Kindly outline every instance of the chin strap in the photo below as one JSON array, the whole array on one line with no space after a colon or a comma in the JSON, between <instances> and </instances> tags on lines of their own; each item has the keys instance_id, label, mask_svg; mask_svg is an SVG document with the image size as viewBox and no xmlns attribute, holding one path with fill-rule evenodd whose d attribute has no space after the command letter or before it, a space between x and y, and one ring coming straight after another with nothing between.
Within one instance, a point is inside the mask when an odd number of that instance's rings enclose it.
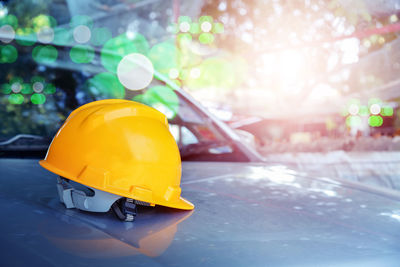
<instances>
[{"instance_id":1,"label":"chin strap","mask_svg":"<svg viewBox=\"0 0 400 267\"><path fill-rule=\"evenodd\" d=\"M57 188L60 200L68 209L75 208L86 211L97 212L108 212L111 207L115 214L120 220L129 222L134 221L137 214L137 205L150 206L152 205L146 202L134 200L116 195L90 187L87 187L94 191L94 196L88 196L84 191L76 189L69 182L69 180L62 177L58 177L57 182Z\"/></svg>"},{"instance_id":2,"label":"chin strap","mask_svg":"<svg viewBox=\"0 0 400 267\"><path fill-rule=\"evenodd\" d=\"M76 189L71 185L67 179L59 177L57 181L57 188L60 200L67 208L75 208L86 211L97 212L106 212L110 210L110 208L121 196L116 195L106 192L92 188L87 187L94 191L94 196L89 196L83 191Z\"/></svg>"},{"instance_id":3,"label":"chin strap","mask_svg":"<svg viewBox=\"0 0 400 267\"><path fill-rule=\"evenodd\" d=\"M112 209L118 218L123 221L127 221L129 222L134 221L137 214L137 205L133 199L127 198L122 198L118 200L112 205Z\"/></svg>"}]
</instances>

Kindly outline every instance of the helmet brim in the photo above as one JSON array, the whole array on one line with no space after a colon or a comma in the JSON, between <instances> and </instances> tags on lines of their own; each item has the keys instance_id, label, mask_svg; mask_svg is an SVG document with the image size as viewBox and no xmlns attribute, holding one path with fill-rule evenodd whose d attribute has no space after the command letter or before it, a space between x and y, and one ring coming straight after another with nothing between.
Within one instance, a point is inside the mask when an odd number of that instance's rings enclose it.
<instances>
[{"instance_id":1,"label":"helmet brim","mask_svg":"<svg viewBox=\"0 0 400 267\"><path fill-rule=\"evenodd\" d=\"M194 205L190 202L182 197L181 197L177 200L179 201L171 202L163 202L165 201L155 202L154 204L168 207L173 208L185 210L192 210L194 209ZM49 171L54 173L65 178L75 181L76 177L50 164L45 160L40 160L39 163L42 167ZM125 196L121 195L121 197L127 197L129 196ZM100 188L95 188L101 190L103 190ZM88 186L90 185L85 185ZM142 199L137 199L140 200Z\"/></svg>"}]
</instances>

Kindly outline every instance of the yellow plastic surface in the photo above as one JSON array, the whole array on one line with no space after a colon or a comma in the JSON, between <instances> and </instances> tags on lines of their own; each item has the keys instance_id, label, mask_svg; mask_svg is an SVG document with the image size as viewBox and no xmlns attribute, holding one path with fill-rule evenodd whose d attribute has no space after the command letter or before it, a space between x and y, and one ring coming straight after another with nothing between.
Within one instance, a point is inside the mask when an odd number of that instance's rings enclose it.
<instances>
[{"instance_id":1,"label":"yellow plastic surface","mask_svg":"<svg viewBox=\"0 0 400 267\"><path fill-rule=\"evenodd\" d=\"M179 209L190 210L194 208L193 204L182 198L180 185L181 175L181 161L178 147L173 137L169 131L167 118L160 112L150 107L133 101L108 99L92 102L82 106L72 112L55 136L49 148L45 159L40 161L40 165L46 169L61 176L85 185L91 187L125 197L150 203Z\"/></svg>"}]
</instances>

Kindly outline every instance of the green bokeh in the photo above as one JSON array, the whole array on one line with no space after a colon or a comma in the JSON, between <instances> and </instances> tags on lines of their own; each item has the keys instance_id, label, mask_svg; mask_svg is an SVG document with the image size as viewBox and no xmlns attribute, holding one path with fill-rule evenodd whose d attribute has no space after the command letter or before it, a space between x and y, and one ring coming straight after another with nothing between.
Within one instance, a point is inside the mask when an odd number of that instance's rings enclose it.
<instances>
[{"instance_id":1,"label":"green bokeh","mask_svg":"<svg viewBox=\"0 0 400 267\"><path fill-rule=\"evenodd\" d=\"M45 81L44 77L43 77L36 75L31 78L31 83L34 84L35 82L39 82L44 83Z\"/></svg>"},{"instance_id":2,"label":"green bokeh","mask_svg":"<svg viewBox=\"0 0 400 267\"><path fill-rule=\"evenodd\" d=\"M9 95L8 99L9 103L14 104L22 104L24 101L24 96L20 94L12 94L10 95Z\"/></svg>"},{"instance_id":3,"label":"green bokeh","mask_svg":"<svg viewBox=\"0 0 400 267\"><path fill-rule=\"evenodd\" d=\"M70 24L71 28L74 28L80 25L84 25L90 28L93 26L93 20L90 16L82 15L77 15L73 17L72 16Z\"/></svg>"},{"instance_id":4,"label":"green bokeh","mask_svg":"<svg viewBox=\"0 0 400 267\"><path fill-rule=\"evenodd\" d=\"M119 81L117 76L113 74L108 72L104 72L96 75L87 81L86 86L87 90L97 99L105 99L114 98L123 99L125 96L125 89L123 85Z\"/></svg>"},{"instance_id":5,"label":"green bokeh","mask_svg":"<svg viewBox=\"0 0 400 267\"><path fill-rule=\"evenodd\" d=\"M31 102L34 104L44 104L46 100L46 99L45 95L38 93L36 93L31 96Z\"/></svg>"},{"instance_id":6,"label":"green bokeh","mask_svg":"<svg viewBox=\"0 0 400 267\"><path fill-rule=\"evenodd\" d=\"M15 76L11 78L10 81L11 86L13 83L18 83L22 84L24 81L21 77L17 76Z\"/></svg>"},{"instance_id":7,"label":"green bokeh","mask_svg":"<svg viewBox=\"0 0 400 267\"><path fill-rule=\"evenodd\" d=\"M0 63L12 63L16 61L18 57L18 52L16 48L14 46L10 45L6 45L4 46L0 46Z\"/></svg>"},{"instance_id":8,"label":"green bokeh","mask_svg":"<svg viewBox=\"0 0 400 267\"><path fill-rule=\"evenodd\" d=\"M43 92L45 94L54 94L56 91L56 87L52 84L46 84Z\"/></svg>"},{"instance_id":9,"label":"green bokeh","mask_svg":"<svg viewBox=\"0 0 400 267\"><path fill-rule=\"evenodd\" d=\"M55 45L66 46L71 45L73 42L73 37L72 32L70 29L58 27L54 30L54 38L53 42Z\"/></svg>"},{"instance_id":10,"label":"green bokeh","mask_svg":"<svg viewBox=\"0 0 400 267\"><path fill-rule=\"evenodd\" d=\"M78 63L89 63L93 60L94 56L94 49L91 47L87 45L77 45L73 47L72 47L70 51L70 57L73 62Z\"/></svg>"},{"instance_id":11,"label":"green bokeh","mask_svg":"<svg viewBox=\"0 0 400 267\"><path fill-rule=\"evenodd\" d=\"M200 27L199 23L192 23L190 29L189 33L190 32L192 34L199 34L201 30L200 31Z\"/></svg>"},{"instance_id":12,"label":"green bokeh","mask_svg":"<svg viewBox=\"0 0 400 267\"><path fill-rule=\"evenodd\" d=\"M199 18L199 22L200 24L204 22L208 22L213 23L213 18L210 16L202 16Z\"/></svg>"},{"instance_id":13,"label":"green bokeh","mask_svg":"<svg viewBox=\"0 0 400 267\"><path fill-rule=\"evenodd\" d=\"M177 35L177 39L178 41L181 45L185 45L189 44L192 40L192 35L188 33L181 33Z\"/></svg>"},{"instance_id":14,"label":"green bokeh","mask_svg":"<svg viewBox=\"0 0 400 267\"><path fill-rule=\"evenodd\" d=\"M203 44L209 44L213 42L214 41L214 37L213 34L209 33L202 33L201 35L200 33L198 40L199 38L199 41Z\"/></svg>"},{"instance_id":15,"label":"green bokeh","mask_svg":"<svg viewBox=\"0 0 400 267\"><path fill-rule=\"evenodd\" d=\"M382 107L381 111L381 115L384 116L393 116L394 112L393 108L389 106L385 106L383 107Z\"/></svg>"},{"instance_id":16,"label":"green bokeh","mask_svg":"<svg viewBox=\"0 0 400 267\"><path fill-rule=\"evenodd\" d=\"M177 68L179 67L178 61L180 57L179 52L174 43L170 42L162 42L152 47L150 51L148 56L152 63L155 69L164 74L168 74L170 69Z\"/></svg>"},{"instance_id":17,"label":"green bokeh","mask_svg":"<svg viewBox=\"0 0 400 267\"><path fill-rule=\"evenodd\" d=\"M353 127L357 126L361 124L361 118L358 116L353 116L351 115L346 118L346 125L349 127Z\"/></svg>"},{"instance_id":18,"label":"green bokeh","mask_svg":"<svg viewBox=\"0 0 400 267\"><path fill-rule=\"evenodd\" d=\"M179 110L179 99L175 92L170 88L166 86L154 86L149 89L143 94L135 96L132 100L143 103L156 109L163 113L168 119L172 119L178 114Z\"/></svg>"},{"instance_id":19,"label":"green bokeh","mask_svg":"<svg viewBox=\"0 0 400 267\"><path fill-rule=\"evenodd\" d=\"M34 44L36 42L37 38L36 34L32 28L18 28L16 31L16 42L21 45L24 46L30 46Z\"/></svg>"},{"instance_id":20,"label":"green bokeh","mask_svg":"<svg viewBox=\"0 0 400 267\"><path fill-rule=\"evenodd\" d=\"M224 32L224 25L221 23L214 23L212 30L213 33L220 34Z\"/></svg>"},{"instance_id":21,"label":"green bokeh","mask_svg":"<svg viewBox=\"0 0 400 267\"><path fill-rule=\"evenodd\" d=\"M190 17L186 16L180 16L178 19L178 23L181 23L186 22L191 23L192 21L192 19Z\"/></svg>"},{"instance_id":22,"label":"green bokeh","mask_svg":"<svg viewBox=\"0 0 400 267\"><path fill-rule=\"evenodd\" d=\"M149 51L149 45L145 37L137 33L133 39L129 39L126 35L127 34L123 34L118 36L107 41L103 48L101 52L101 61L104 67L109 71L113 73L117 73L117 68L119 63L122 59L125 56L132 53L139 53L145 55L147 55Z\"/></svg>"},{"instance_id":23,"label":"green bokeh","mask_svg":"<svg viewBox=\"0 0 400 267\"><path fill-rule=\"evenodd\" d=\"M104 44L109 40L112 38L112 34L110 30L107 28L96 28L92 30L91 41L92 44L96 46L100 46Z\"/></svg>"},{"instance_id":24,"label":"green bokeh","mask_svg":"<svg viewBox=\"0 0 400 267\"><path fill-rule=\"evenodd\" d=\"M369 114L369 110L367 106L360 106L359 109L359 114L362 116L368 116Z\"/></svg>"},{"instance_id":25,"label":"green bokeh","mask_svg":"<svg viewBox=\"0 0 400 267\"><path fill-rule=\"evenodd\" d=\"M53 28L57 26L57 22L55 18L54 17L42 14L40 14L32 19L32 27L34 31L34 32L38 32L41 28L46 27L48 27Z\"/></svg>"},{"instance_id":26,"label":"green bokeh","mask_svg":"<svg viewBox=\"0 0 400 267\"><path fill-rule=\"evenodd\" d=\"M371 105L376 104L380 104L383 102L378 98L373 98L369 99L368 103L368 107L371 107Z\"/></svg>"},{"instance_id":27,"label":"green bokeh","mask_svg":"<svg viewBox=\"0 0 400 267\"><path fill-rule=\"evenodd\" d=\"M1 18L0 19L0 26L9 25L13 27L15 31L16 28L17 30L18 24L18 20L16 16L11 14L9 14Z\"/></svg>"},{"instance_id":28,"label":"green bokeh","mask_svg":"<svg viewBox=\"0 0 400 267\"><path fill-rule=\"evenodd\" d=\"M33 93L33 89L31 85L27 83L23 83L22 86L21 93L24 94L29 94Z\"/></svg>"},{"instance_id":29,"label":"green bokeh","mask_svg":"<svg viewBox=\"0 0 400 267\"><path fill-rule=\"evenodd\" d=\"M55 62L58 56L58 52L56 48L54 46L48 45L38 45L40 46L36 46L32 51L32 56L34 60L38 63L45 64L47 64Z\"/></svg>"},{"instance_id":30,"label":"green bokeh","mask_svg":"<svg viewBox=\"0 0 400 267\"><path fill-rule=\"evenodd\" d=\"M7 83L3 84L2 83L1 90L4 95L5 94L10 94L12 92L11 87L11 85Z\"/></svg>"},{"instance_id":31,"label":"green bokeh","mask_svg":"<svg viewBox=\"0 0 400 267\"><path fill-rule=\"evenodd\" d=\"M377 115L372 115L374 116L370 116L368 122L371 127L378 127L382 125L383 123L383 118L381 116Z\"/></svg>"}]
</instances>

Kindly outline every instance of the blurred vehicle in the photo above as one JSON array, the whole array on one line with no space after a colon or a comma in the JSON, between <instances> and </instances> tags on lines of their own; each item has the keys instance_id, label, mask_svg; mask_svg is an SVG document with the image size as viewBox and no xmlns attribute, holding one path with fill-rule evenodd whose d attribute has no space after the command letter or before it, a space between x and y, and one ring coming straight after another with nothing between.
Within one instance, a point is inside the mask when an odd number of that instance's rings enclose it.
<instances>
[{"instance_id":1,"label":"blurred vehicle","mask_svg":"<svg viewBox=\"0 0 400 267\"><path fill-rule=\"evenodd\" d=\"M257 145L255 136L249 132L243 130L237 129L235 129L236 134L241 138L242 142L253 148L255 150L257 150Z\"/></svg>"},{"instance_id":2,"label":"blurred vehicle","mask_svg":"<svg viewBox=\"0 0 400 267\"><path fill-rule=\"evenodd\" d=\"M232 130L222 122L218 120L186 93L160 74L155 73L156 77L148 89L132 92L130 92L130 96L135 100L156 108L167 115L169 119L170 130L175 138L180 149L182 160L209 161L261 161L262 157L251 147L242 143L239 136ZM51 140L49 136L40 136L28 134L19 134L0 142L0 156L5 157L15 156L20 157L39 156L43 157ZM53 131L58 129L51 125ZM100 95L95 99L101 99Z\"/></svg>"},{"instance_id":3,"label":"blurred vehicle","mask_svg":"<svg viewBox=\"0 0 400 267\"><path fill-rule=\"evenodd\" d=\"M73 42L58 39L57 43L42 43L31 50L32 34L25 28L26 34L19 34L7 44L18 50L18 59L0 65L3 95L0 99L1 130L0 153L0 207L3 213L0 223L1 243L1 265L9 266L267 266L397 266L400 261L400 224L399 193L338 179L327 178L320 175L310 176L293 170L282 164L267 163L230 128L207 111L176 84L157 70L150 84L141 90L126 90L113 72L123 57L120 53L141 52L136 49L154 45L165 37L166 13L173 1L103 1L96 3L85 1L56 1L49 8L59 14L57 21L65 23L54 30L55 36L66 29L65 39L76 38ZM71 110L82 104L105 98L123 98L138 101L158 109L168 117L171 131L178 144L183 162L181 184L183 195L192 201L196 207L192 213L161 207L140 207L138 219L132 223L123 223L115 219L112 213L99 214L67 209L58 200L55 184L57 177L41 168L37 161L43 157L50 140ZM113 37L108 49L82 47L77 41L84 43L88 29L92 32L107 25L111 27ZM68 11L81 9L85 11L101 10L88 25L86 16L82 24L82 16L69 21ZM150 35L148 43L134 30L121 33L129 25ZM1 50L2 59L9 58L12 48L3 46ZM34 7L27 5L23 7L34 13ZM6 34L0 36L8 41L10 36ZM99 36L106 36L106 31L101 30ZM43 23L41 18L31 26ZM128 19L134 24L122 25Z\"/></svg>"},{"instance_id":4,"label":"blurred vehicle","mask_svg":"<svg viewBox=\"0 0 400 267\"><path fill-rule=\"evenodd\" d=\"M123 223L115 219L111 211L105 215L66 209L59 201L55 186L56 176L41 168L36 159L1 159L0 164L0 176L2 180L0 188L0 207L5 215L0 222L0 230L2 238L2 265L7 266L94 266L205 266L322 266L398 266L400 229L399 194L346 181L315 176L311 177L291 170L282 165L262 163L200 162L183 162L182 194L196 204L193 213L179 211L158 206L154 208L145 207L139 208L139 215L134 223Z\"/></svg>"}]
</instances>

